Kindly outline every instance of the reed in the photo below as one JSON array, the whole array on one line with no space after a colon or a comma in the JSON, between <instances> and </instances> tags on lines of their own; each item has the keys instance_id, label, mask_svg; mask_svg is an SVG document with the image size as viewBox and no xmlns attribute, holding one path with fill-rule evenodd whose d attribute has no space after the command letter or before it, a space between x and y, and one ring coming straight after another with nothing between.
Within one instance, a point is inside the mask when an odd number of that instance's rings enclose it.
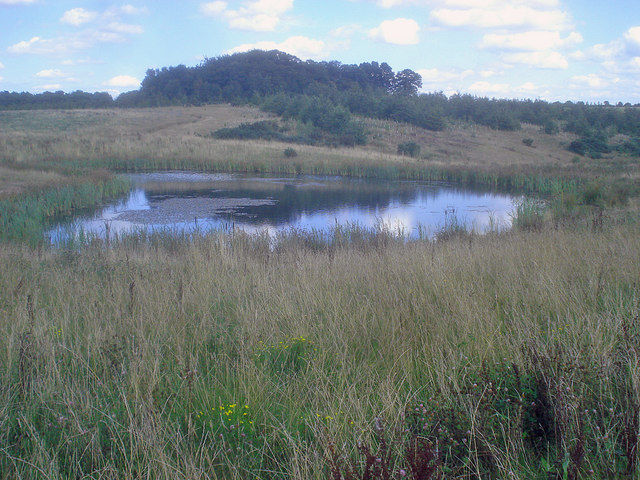
<instances>
[{"instance_id":1,"label":"reed","mask_svg":"<svg viewBox=\"0 0 640 480\"><path fill-rule=\"evenodd\" d=\"M103 181L96 182L86 181L76 181L72 183L46 189L36 193L13 196L0 200L0 241L25 241L33 245L43 242L43 231L49 221L59 215L69 214L75 211L91 207L126 193L130 187L130 183L125 177L116 177Z\"/></svg>"}]
</instances>

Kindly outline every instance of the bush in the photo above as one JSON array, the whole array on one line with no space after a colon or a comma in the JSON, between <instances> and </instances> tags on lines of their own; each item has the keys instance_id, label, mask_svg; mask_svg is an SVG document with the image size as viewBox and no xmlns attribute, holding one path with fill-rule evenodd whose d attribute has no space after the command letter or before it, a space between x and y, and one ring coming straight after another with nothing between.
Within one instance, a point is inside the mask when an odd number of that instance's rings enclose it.
<instances>
[{"instance_id":1,"label":"bush","mask_svg":"<svg viewBox=\"0 0 640 480\"><path fill-rule=\"evenodd\" d=\"M281 129L275 121L260 121L253 123L243 123L237 127L233 128L223 128L213 132L213 137L221 139L239 139L244 140L253 139L276 140L284 140L285 136L281 133Z\"/></svg>"},{"instance_id":2,"label":"bush","mask_svg":"<svg viewBox=\"0 0 640 480\"><path fill-rule=\"evenodd\" d=\"M292 158L297 156L298 154L296 150L290 147L289 147L284 150L284 156L287 158Z\"/></svg>"},{"instance_id":3,"label":"bush","mask_svg":"<svg viewBox=\"0 0 640 480\"><path fill-rule=\"evenodd\" d=\"M398 144L397 151L399 155L407 155L411 157L415 157L419 156L421 149L420 145L414 142L407 142Z\"/></svg>"},{"instance_id":4,"label":"bush","mask_svg":"<svg viewBox=\"0 0 640 480\"><path fill-rule=\"evenodd\" d=\"M586 147L583 141L579 140L575 140L570 143L568 150L578 154L579 155L584 156L587 152Z\"/></svg>"},{"instance_id":5,"label":"bush","mask_svg":"<svg viewBox=\"0 0 640 480\"><path fill-rule=\"evenodd\" d=\"M525 145L528 147L532 147L534 142L534 140L530 138L524 138L522 141L524 145Z\"/></svg>"},{"instance_id":6,"label":"bush","mask_svg":"<svg viewBox=\"0 0 640 480\"><path fill-rule=\"evenodd\" d=\"M557 123L552 120L546 120L544 124L543 129L544 133L549 135L553 135L559 133L559 128L557 124Z\"/></svg>"},{"instance_id":7,"label":"bush","mask_svg":"<svg viewBox=\"0 0 640 480\"><path fill-rule=\"evenodd\" d=\"M596 182L592 182L585 186L582 192L582 202L587 205L596 206L602 206L604 202L605 193L603 187L600 183Z\"/></svg>"},{"instance_id":8,"label":"bush","mask_svg":"<svg viewBox=\"0 0 640 480\"><path fill-rule=\"evenodd\" d=\"M611 147L608 145L606 135L603 133L590 131L582 135L580 139L572 141L568 148L569 150L582 156L587 155L593 158L601 158L602 154L611 152Z\"/></svg>"},{"instance_id":9,"label":"bush","mask_svg":"<svg viewBox=\"0 0 640 480\"><path fill-rule=\"evenodd\" d=\"M637 138L632 138L626 141L621 145L618 146L617 149L619 152L628 154L632 156L640 156L640 138L636 137Z\"/></svg>"}]
</instances>

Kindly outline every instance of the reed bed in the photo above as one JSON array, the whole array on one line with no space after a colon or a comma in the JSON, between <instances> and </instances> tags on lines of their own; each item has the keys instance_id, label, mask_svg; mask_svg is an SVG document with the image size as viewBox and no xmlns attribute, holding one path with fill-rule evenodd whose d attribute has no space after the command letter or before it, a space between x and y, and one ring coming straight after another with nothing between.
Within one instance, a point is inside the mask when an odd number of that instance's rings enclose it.
<instances>
[{"instance_id":1,"label":"reed bed","mask_svg":"<svg viewBox=\"0 0 640 480\"><path fill-rule=\"evenodd\" d=\"M313 478L633 478L639 474L637 456L640 398L638 368L640 248L638 225L629 222L599 229L545 230L541 232L450 236L447 241L403 242L381 232L359 241L309 244L294 234L275 249L267 237L217 233L180 241L171 236L122 240L109 248L97 241L80 249L33 250L25 246L0 246L0 468L3 478Z\"/></svg>"},{"instance_id":2,"label":"reed bed","mask_svg":"<svg viewBox=\"0 0 640 480\"><path fill-rule=\"evenodd\" d=\"M70 214L79 210L93 207L105 201L122 195L130 189L130 182L125 177L115 177L106 173L105 178L92 180L65 177L66 182L42 190L4 198L0 198L0 241L23 241L35 246L44 241L43 231L49 221L60 215Z\"/></svg>"}]
</instances>

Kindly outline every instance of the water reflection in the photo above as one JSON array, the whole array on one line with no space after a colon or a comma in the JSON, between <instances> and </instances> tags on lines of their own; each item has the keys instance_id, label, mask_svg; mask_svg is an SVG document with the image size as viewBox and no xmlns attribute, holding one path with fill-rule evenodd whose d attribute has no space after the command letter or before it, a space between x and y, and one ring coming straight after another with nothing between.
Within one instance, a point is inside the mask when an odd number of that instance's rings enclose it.
<instances>
[{"instance_id":1,"label":"water reflection","mask_svg":"<svg viewBox=\"0 0 640 480\"><path fill-rule=\"evenodd\" d=\"M362 180L339 177L305 176L289 177L180 173L132 174L134 188L127 198L88 215L80 216L60 222L47 233L55 244L81 233L106 237L143 229L150 231L167 228L179 231L197 229L204 231L232 226L250 232L267 231L273 233L291 228L324 230L338 224L354 224L370 228L382 225L410 237L416 237L419 231L434 233L453 218L481 233L490 228L509 228L514 198L507 195L467 190L435 182Z\"/></svg>"}]
</instances>

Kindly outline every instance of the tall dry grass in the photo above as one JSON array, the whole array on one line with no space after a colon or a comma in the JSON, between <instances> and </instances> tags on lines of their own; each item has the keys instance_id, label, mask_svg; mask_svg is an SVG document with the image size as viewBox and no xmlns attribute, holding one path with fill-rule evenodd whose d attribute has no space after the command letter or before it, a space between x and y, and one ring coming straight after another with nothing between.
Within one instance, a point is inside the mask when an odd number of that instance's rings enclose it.
<instances>
[{"instance_id":1,"label":"tall dry grass","mask_svg":"<svg viewBox=\"0 0 640 480\"><path fill-rule=\"evenodd\" d=\"M540 233L458 237L446 242L391 242L309 249L299 242L274 251L262 237L212 235L187 243L165 240L61 251L37 251L9 245L1 249L0 322L0 469L7 478L85 476L115 478L325 478L330 475L329 444L338 445L344 461L359 465L358 441L377 449L376 418L382 419L392 449L386 462L395 479L408 467L401 440L417 433L433 442L438 452L438 470L448 478L545 478L552 473L578 479L593 469L595 477L634 476L637 466L638 358L640 236L636 225L622 225L597 231L547 231Z\"/></svg>"}]
</instances>

